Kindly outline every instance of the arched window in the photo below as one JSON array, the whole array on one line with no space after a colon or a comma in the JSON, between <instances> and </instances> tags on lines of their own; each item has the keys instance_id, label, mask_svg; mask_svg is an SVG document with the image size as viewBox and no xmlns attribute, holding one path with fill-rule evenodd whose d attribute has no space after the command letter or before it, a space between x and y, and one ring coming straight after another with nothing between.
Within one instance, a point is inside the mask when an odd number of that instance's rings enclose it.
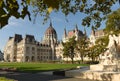
<instances>
[{"instance_id":1,"label":"arched window","mask_svg":"<svg viewBox=\"0 0 120 81\"><path fill-rule=\"evenodd\" d=\"M26 62L29 62L29 56L26 56L25 59Z\"/></svg>"},{"instance_id":2,"label":"arched window","mask_svg":"<svg viewBox=\"0 0 120 81\"><path fill-rule=\"evenodd\" d=\"M40 59L40 57L38 55L37 58L38 62Z\"/></svg>"},{"instance_id":3,"label":"arched window","mask_svg":"<svg viewBox=\"0 0 120 81\"><path fill-rule=\"evenodd\" d=\"M35 61L35 59L33 55L31 58L32 61Z\"/></svg>"}]
</instances>

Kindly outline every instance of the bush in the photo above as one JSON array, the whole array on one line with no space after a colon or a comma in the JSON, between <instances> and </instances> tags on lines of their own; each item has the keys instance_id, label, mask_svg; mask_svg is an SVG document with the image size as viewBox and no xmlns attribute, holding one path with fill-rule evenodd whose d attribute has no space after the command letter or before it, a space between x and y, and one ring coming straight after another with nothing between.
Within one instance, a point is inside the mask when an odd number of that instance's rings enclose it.
<instances>
[{"instance_id":1,"label":"bush","mask_svg":"<svg viewBox=\"0 0 120 81\"><path fill-rule=\"evenodd\" d=\"M98 64L100 62L98 61L86 61L83 63L88 64Z\"/></svg>"}]
</instances>

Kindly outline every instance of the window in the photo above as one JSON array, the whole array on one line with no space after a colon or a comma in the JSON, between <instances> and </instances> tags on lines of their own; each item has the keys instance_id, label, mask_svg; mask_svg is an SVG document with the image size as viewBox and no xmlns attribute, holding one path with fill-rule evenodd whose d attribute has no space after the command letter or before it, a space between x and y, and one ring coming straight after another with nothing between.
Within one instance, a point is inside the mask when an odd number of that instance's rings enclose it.
<instances>
[{"instance_id":1,"label":"window","mask_svg":"<svg viewBox=\"0 0 120 81\"><path fill-rule=\"evenodd\" d=\"M35 49L36 48L32 47L32 51L35 51Z\"/></svg>"},{"instance_id":2,"label":"window","mask_svg":"<svg viewBox=\"0 0 120 81\"><path fill-rule=\"evenodd\" d=\"M38 62L40 59L40 57L38 55L37 58Z\"/></svg>"},{"instance_id":3,"label":"window","mask_svg":"<svg viewBox=\"0 0 120 81\"><path fill-rule=\"evenodd\" d=\"M29 56L26 56L25 58L26 62L29 62Z\"/></svg>"},{"instance_id":4,"label":"window","mask_svg":"<svg viewBox=\"0 0 120 81\"><path fill-rule=\"evenodd\" d=\"M28 47L26 47L26 52L29 53L30 53L30 48Z\"/></svg>"},{"instance_id":5,"label":"window","mask_svg":"<svg viewBox=\"0 0 120 81\"><path fill-rule=\"evenodd\" d=\"M33 55L31 59L33 61L35 61L35 59Z\"/></svg>"},{"instance_id":6,"label":"window","mask_svg":"<svg viewBox=\"0 0 120 81\"><path fill-rule=\"evenodd\" d=\"M26 50L29 51L31 49L28 47L26 47Z\"/></svg>"}]
</instances>

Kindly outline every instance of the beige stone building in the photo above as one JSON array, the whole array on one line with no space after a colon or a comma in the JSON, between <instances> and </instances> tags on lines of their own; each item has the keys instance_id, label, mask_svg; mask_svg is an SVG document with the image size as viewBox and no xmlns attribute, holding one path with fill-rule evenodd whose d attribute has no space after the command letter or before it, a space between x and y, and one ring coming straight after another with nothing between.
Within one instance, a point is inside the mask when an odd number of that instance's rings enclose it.
<instances>
[{"instance_id":1,"label":"beige stone building","mask_svg":"<svg viewBox=\"0 0 120 81\"><path fill-rule=\"evenodd\" d=\"M45 32L44 37L42 41L38 42L33 35L27 35L24 37L22 37L22 35L17 34L16 33L14 37L9 37L8 41L4 49L4 60L8 62L30 62L47 61L52 61L56 60L58 61L63 60L67 60L71 58L67 58L63 57L63 47L62 43L58 41L57 37L57 33L53 27L51 22L50 25L46 31ZM68 34L65 29L64 33L63 42L67 42L71 37L76 36L76 40L80 39L80 38L85 35L81 32L83 31L78 30L78 29L77 25L76 28L72 30L68 31ZM79 60L81 58L77 55L76 54L75 60Z\"/></svg>"},{"instance_id":2,"label":"beige stone building","mask_svg":"<svg viewBox=\"0 0 120 81\"><path fill-rule=\"evenodd\" d=\"M94 31L93 29L89 37L91 44L91 45L95 45L95 42L97 39L102 37L106 35L105 34L103 30L104 29L99 30Z\"/></svg>"},{"instance_id":3,"label":"beige stone building","mask_svg":"<svg viewBox=\"0 0 120 81\"><path fill-rule=\"evenodd\" d=\"M79 31L77 24L76 26L73 30L69 30L67 33L66 29L64 29L64 33L62 41L65 42L63 43L70 41L68 40L74 36L76 37L75 40L79 40L83 38L81 37L84 37L86 34L86 32L83 33L80 29ZM74 56L74 60L80 60L81 58L80 59L80 55L77 51ZM72 59L68 57L67 57L63 57L62 59L66 61L68 61Z\"/></svg>"},{"instance_id":4,"label":"beige stone building","mask_svg":"<svg viewBox=\"0 0 120 81\"><path fill-rule=\"evenodd\" d=\"M65 42L66 42L71 38L74 36L76 37L76 40L81 39L85 34L86 36L86 32L83 33L80 29L79 31L77 24L75 28L75 29L67 31L69 32L67 33L66 29L64 29L64 33L62 41Z\"/></svg>"},{"instance_id":5,"label":"beige stone building","mask_svg":"<svg viewBox=\"0 0 120 81\"><path fill-rule=\"evenodd\" d=\"M23 38L22 39L22 35L17 34L16 33L14 37L9 37L9 39L4 49L4 59L5 61L14 62L29 62L42 61L57 60L57 57L59 57L59 55L56 55L55 50L57 49L55 49L58 44L57 35L57 34L54 28L53 29L51 22L50 25L46 31L44 37L44 39L40 42L36 41L33 35L27 35Z\"/></svg>"}]
</instances>

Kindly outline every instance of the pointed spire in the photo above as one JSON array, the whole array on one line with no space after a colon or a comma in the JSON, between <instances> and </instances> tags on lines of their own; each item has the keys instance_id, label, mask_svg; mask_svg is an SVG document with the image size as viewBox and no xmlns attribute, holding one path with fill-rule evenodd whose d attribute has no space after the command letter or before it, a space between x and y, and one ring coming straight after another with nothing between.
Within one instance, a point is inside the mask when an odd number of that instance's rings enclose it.
<instances>
[{"instance_id":1,"label":"pointed spire","mask_svg":"<svg viewBox=\"0 0 120 81\"><path fill-rule=\"evenodd\" d=\"M64 28L64 36L66 39L67 35L66 28Z\"/></svg>"},{"instance_id":2,"label":"pointed spire","mask_svg":"<svg viewBox=\"0 0 120 81\"><path fill-rule=\"evenodd\" d=\"M95 35L95 31L93 26L92 29L92 35Z\"/></svg>"},{"instance_id":3,"label":"pointed spire","mask_svg":"<svg viewBox=\"0 0 120 81\"><path fill-rule=\"evenodd\" d=\"M87 36L86 30L84 26L84 35Z\"/></svg>"},{"instance_id":4,"label":"pointed spire","mask_svg":"<svg viewBox=\"0 0 120 81\"><path fill-rule=\"evenodd\" d=\"M50 18L50 27L52 27L52 22Z\"/></svg>"},{"instance_id":5,"label":"pointed spire","mask_svg":"<svg viewBox=\"0 0 120 81\"><path fill-rule=\"evenodd\" d=\"M76 23L76 25L75 30L78 31L78 27Z\"/></svg>"}]
</instances>

